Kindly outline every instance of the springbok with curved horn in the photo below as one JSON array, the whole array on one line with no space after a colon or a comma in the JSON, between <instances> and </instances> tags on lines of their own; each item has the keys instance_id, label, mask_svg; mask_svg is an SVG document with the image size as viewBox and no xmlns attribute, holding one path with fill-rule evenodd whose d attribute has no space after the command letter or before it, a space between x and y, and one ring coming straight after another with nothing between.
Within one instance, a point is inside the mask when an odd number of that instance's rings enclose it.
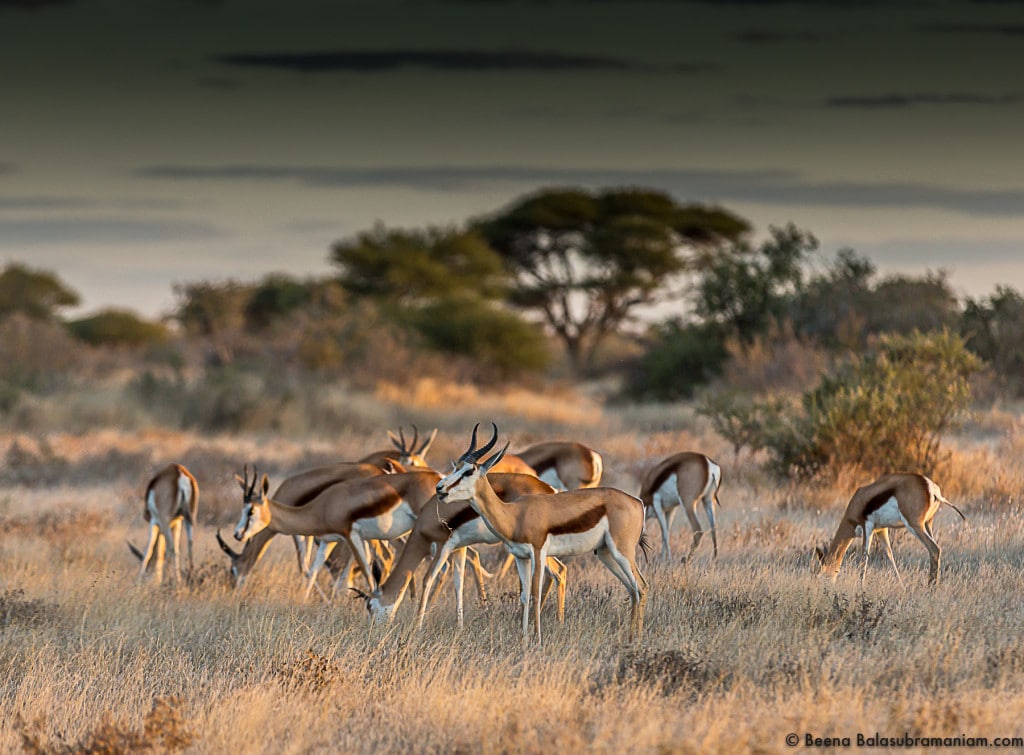
<instances>
[{"instance_id":1,"label":"springbok with curved horn","mask_svg":"<svg viewBox=\"0 0 1024 755\"><path fill-rule=\"evenodd\" d=\"M849 503L837 530L827 550L819 547L815 550L821 574L835 578L841 566L845 553L858 535L863 537L864 560L861 582L865 581L872 537L876 531L881 535L886 546L888 559L899 577L888 536L887 529L907 527L928 551L930 560L929 584L937 584L939 580L941 550L935 540L932 530L932 521L942 504L949 506L965 521L964 513L942 496L939 486L927 477L916 473L895 473L885 475L857 490Z\"/></svg>"},{"instance_id":2,"label":"springbok with curved horn","mask_svg":"<svg viewBox=\"0 0 1024 755\"><path fill-rule=\"evenodd\" d=\"M405 468L429 468L429 464L425 461L425 457L436 437L438 430L434 428L422 445L417 448L418 436L418 430L415 425L411 425L414 433L411 442L407 442L402 428L399 428L399 437L395 436L393 432L388 431L389 438L396 450L383 450L372 453L360 459L359 462L382 466L389 460L395 460Z\"/></svg>"},{"instance_id":3,"label":"springbok with curved horn","mask_svg":"<svg viewBox=\"0 0 1024 755\"><path fill-rule=\"evenodd\" d=\"M500 539L486 524L468 500L442 503L436 495L422 510L391 574L372 594L357 593L366 600L369 613L374 621L388 621L401 602L408 584L419 565L433 552L421 590L417 622L422 625L433 584L441 570L453 554L458 627L463 627L463 609L462 588L465 557L471 545L501 543ZM490 471L489 479L496 493L502 500L510 502L532 493L554 493L554 488L534 476L515 473L501 473ZM560 621L564 620L564 606L566 567L554 557L548 557L546 566L558 587L558 612Z\"/></svg>"},{"instance_id":4,"label":"springbok with curved horn","mask_svg":"<svg viewBox=\"0 0 1024 755\"><path fill-rule=\"evenodd\" d=\"M145 552L141 552L128 541L128 547L142 561L138 579L142 580L155 553L155 578L158 583L163 582L163 569L166 551L170 551L173 579L176 584L180 579L180 535L183 524L185 529L188 548L189 574L193 574L193 527L197 518L199 489L195 477L181 464L172 463L160 471L151 479L146 488L144 516L150 527L150 536Z\"/></svg>"},{"instance_id":5,"label":"springbok with curved horn","mask_svg":"<svg viewBox=\"0 0 1024 755\"><path fill-rule=\"evenodd\" d=\"M531 583L531 595L522 594L524 640L529 639L531 598L534 606L534 622L537 641L541 641L540 614L544 570L541 566L549 556L575 555L592 551L627 589L631 602L630 638L634 639L642 633L643 613L648 583L636 564L636 549L646 550L648 545L644 533L644 507L639 499L615 488L591 488L560 493L527 495L512 503L506 503L498 497L486 475L504 454L509 444L485 461L480 460L497 444L498 428L492 423L494 436L482 448L477 448L477 425L474 429L469 448L455 464L455 469L437 484L438 496L442 503L449 500L468 500L515 557L522 581Z\"/></svg>"},{"instance_id":6,"label":"springbok with curved horn","mask_svg":"<svg viewBox=\"0 0 1024 755\"><path fill-rule=\"evenodd\" d=\"M287 478L280 484L271 497L280 504L288 506L298 506L308 502L333 485L347 480L384 475L388 471L379 466L366 463L341 463L307 470ZM241 587L249 574L259 561L277 532L268 528L261 531L245 542L242 552L235 552L225 541L218 530L216 536L221 549L231 558L231 574L236 587ZM302 536L294 535L300 573L305 577L312 551L309 540ZM255 495L256 476L247 490L243 488L243 498L253 499ZM399 467L389 471L406 471Z\"/></svg>"},{"instance_id":7,"label":"springbok with curved horn","mask_svg":"<svg viewBox=\"0 0 1024 755\"><path fill-rule=\"evenodd\" d=\"M419 511L431 497L440 475L432 470L419 470L352 480L333 485L303 505L294 507L282 505L269 497L269 481L265 474L258 489L254 481L235 476L245 492L241 516L234 532L235 540L245 541L267 528L286 534L315 536L321 541L308 575L307 596L315 583L316 575L337 542L344 541L369 582L371 590L376 589L376 582L366 557L365 541L370 539L389 540L400 537L412 529Z\"/></svg>"},{"instance_id":8,"label":"springbok with curved horn","mask_svg":"<svg viewBox=\"0 0 1024 755\"><path fill-rule=\"evenodd\" d=\"M718 558L717 534L714 510L722 477L721 467L704 454L693 452L682 452L667 457L654 466L643 478L639 495L646 508L647 516L657 518L662 534L662 554L666 559L671 557L670 532L673 517L678 509L682 508L686 514L693 532L693 539L685 561L693 554L704 534L696 514L698 504L702 503L709 521L713 547L713 557Z\"/></svg>"}]
</instances>

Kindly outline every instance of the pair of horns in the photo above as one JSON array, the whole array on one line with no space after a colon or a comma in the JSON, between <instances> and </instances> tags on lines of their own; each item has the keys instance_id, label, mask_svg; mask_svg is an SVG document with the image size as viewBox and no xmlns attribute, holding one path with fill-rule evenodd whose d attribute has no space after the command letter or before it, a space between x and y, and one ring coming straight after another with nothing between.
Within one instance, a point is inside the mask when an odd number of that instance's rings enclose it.
<instances>
[{"instance_id":1,"label":"pair of horns","mask_svg":"<svg viewBox=\"0 0 1024 755\"><path fill-rule=\"evenodd\" d=\"M256 467L254 466L253 476L251 482L248 477L247 464L243 464L243 476L239 477L236 473L235 477L239 482L243 490L246 501L250 499L254 496L257 482L259 475Z\"/></svg>"},{"instance_id":2,"label":"pair of horns","mask_svg":"<svg viewBox=\"0 0 1024 755\"><path fill-rule=\"evenodd\" d=\"M414 433L411 443L407 443L404 434L403 428L399 427L399 437L396 438L393 432L389 431L388 434L394 446L404 455L417 455L421 456L425 455L435 438L438 431L436 427L427 438L419 449L415 449L418 441L418 428L413 423L412 428Z\"/></svg>"},{"instance_id":3,"label":"pair of horns","mask_svg":"<svg viewBox=\"0 0 1024 755\"><path fill-rule=\"evenodd\" d=\"M477 449L477 435L479 423L474 426L469 447L465 453L459 459L460 462L477 464L496 444L498 437L498 429L495 423L492 421L492 438L485 444L481 447ZM505 446L489 459L481 464L485 471L497 464L505 454L509 446L509 442L506 442Z\"/></svg>"}]
</instances>

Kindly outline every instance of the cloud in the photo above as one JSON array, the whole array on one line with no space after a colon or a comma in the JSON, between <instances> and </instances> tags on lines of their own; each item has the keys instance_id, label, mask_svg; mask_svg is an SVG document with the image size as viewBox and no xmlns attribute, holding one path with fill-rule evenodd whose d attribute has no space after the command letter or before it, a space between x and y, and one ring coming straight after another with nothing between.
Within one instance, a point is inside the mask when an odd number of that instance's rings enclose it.
<instances>
[{"instance_id":1,"label":"cloud","mask_svg":"<svg viewBox=\"0 0 1024 755\"><path fill-rule=\"evenodd\" d=\"M1004 105L1024 102L1024 93L1016 92L992 95L961 92L957 93L924 93L868 95L860 96L833 96L826 99L826 105L830 107L874 108L900 108L918 105Z\"/></svg>"},{"instance_id":2,"label":"cloud","mask_svg":"<svg viewBox=\"0 0 1024 755\"><path fill-rule=\"evenodd\" d=\"M469 167L449 166L398 166L375 168L243 165L204 167L157 165L138 170L136 176L151 179L194 180L288 181L311 187L357 188L362 187L387 187L429 191L470 191L489 186L511 185L525 189L555 185L614 186L632 185L658 187L682 196L710 198L714 201L739 200L771 205L826 207L894 208L929 208L983 216L1015 217L1024 213L1024 189L961 189L909 182L808 181L795 172L782 170L716 171L673 169L632 170L602 169L582 170L498 165Z\"/></svg>"},{"instance_id":3,"label":"cloud","mask_svg":"<svg viewBox=\"0 0 1024 755\"><path fill-rule=\"evenodd\" d=\"M228 54L213 56L212 60L223 64L248 67L284 69L306 73L331 72L347 72L368 73L413 68L448 71L540 71L544 72L565 71L626 70L638 67L634 63L615 57L510 50L493 52L478 50L414 50L395 49L371 51L350 50L317 52Z\"/></svg>"},{"instance_id":4,"label":"cloud","mask_svg":"<svg viewBox=\"0 0 1024 755\"><path fill-rule=\"evenodd\" d=\"M0 243L7 247L41 244L74 244L91 243L114 244L132 244L171 241L198 241L222 237L224 233L210 223L199 221L141 219L131 216L110 216L93 218L72 218L62 217L19 219L0 218Z\"/></svg>"},{"instance_id":5,"label":"cloud","mask_svg":"<svg viewBox=\"0 0 1024 755\"><path fill-rule=\"evenodd\" d=\"M10 8L29 11L43 9L55 5L67 5L71 4L76 0L0 0L0 11Z\"/></svg>"},{"instance_id":6,"label":"cloud","mask_svg":"<svg viewBox=\"0 0 1024 755\"><path fill-rule=\"evenodd\" d=\"M958 22L960 23L932 23L919 25L919 30L932 33L982 35L1017 36L1024 36L1024 24L982 23Z\"/></svg>"},{"instance_id":7,"label":"cloud","mask_svg":"<svg viewBox=\"0 0 1024 755\"><path fill-rule=\"evenodd\" d=\"M79 198L54 196L16 196L12 197L0 197L0 211L13 210L75 210L84 209L92 206L91 202ZM4 172L0 168L0 173Z\"/></svg>"},{"instance_id":8,"label":"cloud","mask_svg":"<svg viewBox=\"0 0 1024 755\"><path fill-rule=\"evenodd\" d=\"M786 31L786 32L767 30L749 29L737 33L735 37L739 42L750 44L786 44L796 42L812 42L818 40L820 36L808 31Z\"/></svg>"}]
</instances>

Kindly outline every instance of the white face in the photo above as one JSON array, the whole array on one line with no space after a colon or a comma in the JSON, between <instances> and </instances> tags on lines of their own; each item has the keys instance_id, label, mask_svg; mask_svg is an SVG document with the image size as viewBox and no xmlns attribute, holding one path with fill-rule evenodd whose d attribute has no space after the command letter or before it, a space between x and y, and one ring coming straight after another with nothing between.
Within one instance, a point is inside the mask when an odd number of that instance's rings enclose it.
<instances>
[{"instance_id":1,"label":"white face","mask_svg":"<svg viewBox=\"0 0 1024 755\"><path fill-rule=\"evenodd\" d=\"M236 540L243 541L247 540L266 527L266 524L259 515L257 507L250 503L246 503L243 507L242 514L234 532L234 536Z\"/></svg>"},{"instance_id":2,"label":"white face","mask_svg":"<svg viewBox=\"0 0 1024 755\"><path fill-rule=\"evenodd\" d=\"M475 494L475 485L481 474L480 466L467 462L463 462L456 467L454 471L440 481L435 488L440 502L467 500L473 499Z\"/></svg>"},{"instance_id":3,"label":"white face","mask_svg":"<svg viewBox=\"0 0 1024 755\"><path fill-rule=\"evenodd\" d=\"M376 624L384 624L389 622L396 606L395 605L387 606L383 605L378 597L373 597L367 603L371 623Z\"/></svg>"}]
</instances>

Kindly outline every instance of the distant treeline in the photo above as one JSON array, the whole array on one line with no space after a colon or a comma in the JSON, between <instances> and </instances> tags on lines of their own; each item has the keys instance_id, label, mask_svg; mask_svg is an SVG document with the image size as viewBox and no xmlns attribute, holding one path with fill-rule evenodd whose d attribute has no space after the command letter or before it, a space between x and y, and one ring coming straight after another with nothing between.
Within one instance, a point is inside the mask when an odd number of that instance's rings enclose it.
<instances>
[{"instance_id":1,"label":"distant treeline","mask_svg":"<svg viewBox=\"0 0 1024 755\"><path fill-rule=\"evenodd\" d=\"M958 299L944 270L930 271L922 276L880 275L871 260L847 248L824 258L813 235L792 225L770 228L765 240L755 241L750 223L724 208L678 202L660 191L557 189L530 194L498 212L459 226L401 230L378 226L332 245L329 257L337 272L327 277L301 279L279 272L255 281L199 281L175 285L176 307L162 322L150 322L128 311L108 310L68 322L61 314L78 303L76 292L55 273L11 262L0 274L0 400L46 382L46 358L25 353L47 339L118 351L170 367L296 370L335 374L359 383L434 372L462 380L523 380L545 375L596 376L621 373L624 397L640 400L685 398L712 381L732 382L756 390L810 382L807 369L865 352L880 336L938 332L958 333L969 350L985 361L991 389L1010 396L1024 395L1024 298L1014 288L999 286L988 297ZM643 310L676 313L653 320L637 316ZM765 385L750 385L751 369L755 362Z\"/></svg>"}]
</instances>

